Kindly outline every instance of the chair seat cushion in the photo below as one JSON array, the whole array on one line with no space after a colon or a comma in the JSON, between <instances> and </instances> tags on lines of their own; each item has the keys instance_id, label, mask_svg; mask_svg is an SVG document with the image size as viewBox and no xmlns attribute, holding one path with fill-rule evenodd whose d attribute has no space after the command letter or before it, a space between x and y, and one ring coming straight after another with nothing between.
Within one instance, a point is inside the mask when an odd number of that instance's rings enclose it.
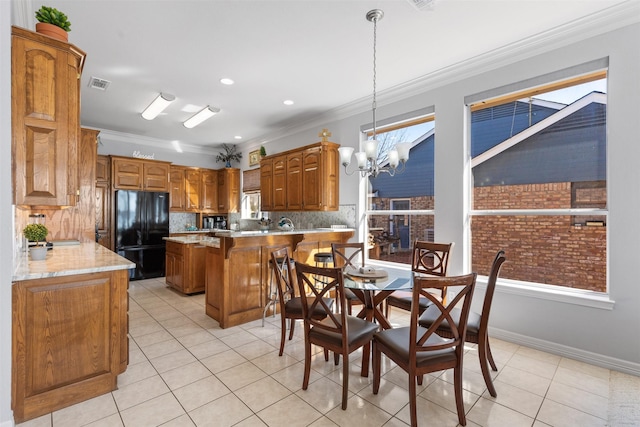
<instances>
[{"instance_id":1,"label":"chair seat cushion","mask_svg":"<svg viewBox=\"0 0 640 427\"><path fill-rule=\"evenodd\" d=\"M411 311L412 295L410 292L397 291L387 297L386 301L388 305L400 308L406 311ZM420 313L422 313L433 303L426 298L421 296L419 300Z\"/></svg>"},{"instance_id":2,"label":"chair seat cushion","mask_svg":"<svg viewBox=\"0 0 640 427\"><path fill-rule=\"evenodd\" d=\"M419 318L419 324L424 327L428 327L439 317L441 313L437 306L433 305L423 312ZM467 325L467 334L478 334L480 326L480 322L481 316L475 312L470 312ZM452 317L457 324L461 314L461 310L457 308L453 308L451 312ZM450 329L448 322L445 320L440 325L439 329Z\"/></svg>"},{"instance_id":3,"label":"chair seat cushion","mask_svg":"<svg viewBox=\"0 0 640 427\"><path fill-rule=\"evenodd\" d=\"M378 329L378 325L363 319L353 316L346 316L348 336L347 337L349 347L355 346L358 347L371 340L372 336ZM335 347L341 346L342 342L342 335L337 333L332 332L313 326L309 332L310 341L316 343L325 343ZM334 327L332 319L326 319L321 321L329 326Z\"/></svg>"},{"instance_id":4,"label":"chair seat cushion","mask_svg":"<svg viewBox=\"0 0 640 427\"><path fill-rule=\"evenodd\" d=\"M296 297L291 299L285 303L285 309L288 316L290 317L303 318L302 306L302 302L300 297ZM324 318L327 314L323 306L319 305L314 307L313 316L315 318ZM324 301L330 309L333 306L334 300L330 298L323 298ZM309 304L313 303L310 297L308 300Z\"/></svg>"},{"instance_id":5,"label":"chair seat cushion","mask_svg":"<svg viewBox=\"0 0 640 427\"><path fill-rule=\"evenodd\" d=\"M374 341L381 343L390 348L393 353L397 355L403 360L408 362L409 358L409 338L410 334L409 327L403 327L379 331L374 336ZM417 353L416 363L418 367L429 364L436 363L455 363L456 360L455 347L445 349L429 351L421 351ZM424 345L432 345L444 343L450 340L441 337L436 334L432 334ZM418 338L426 332L426 328L418 327Z\"/></svg>"}]
</instances>

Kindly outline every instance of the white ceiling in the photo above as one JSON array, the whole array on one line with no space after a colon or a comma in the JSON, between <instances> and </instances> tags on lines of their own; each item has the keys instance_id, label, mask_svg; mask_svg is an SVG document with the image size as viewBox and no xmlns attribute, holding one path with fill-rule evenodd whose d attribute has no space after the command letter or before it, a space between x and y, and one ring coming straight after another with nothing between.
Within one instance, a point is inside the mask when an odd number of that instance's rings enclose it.
<instances>
[{"instance_id":1,"label":"white ceiling","mask_svg":"<svg viewBox=\"0 0 640 427\"><path fill-rule=\"evenodd\" d=\"M365 19L366 11L381 8L386 15L378 24L377 87L379 93L429 75L457 63L496 51L561 27L624 2L620 0L439 0L431 11L418 11L406 0L232 0L47 0L44 4L57 8L67 14L71 23L70 41L88 54L82 78L81 122L83 126L206 147L217 147L220 143L257 142L309 121L330 110L361 102L364 111L371 106L373 25ZM144 120L140 114L159 92L174 94L177 100L154 121ZM206 104L219 108L222 112L195 128L187 130L181 123ZM92 76L112 81L106 92L87 87ZM225 76L236 81L234 86L224 86L218 81ZM284 99L293 99L294 106L284 106ZM42 3L32 2L33 10Z\"/></svg>"}]
</instances>

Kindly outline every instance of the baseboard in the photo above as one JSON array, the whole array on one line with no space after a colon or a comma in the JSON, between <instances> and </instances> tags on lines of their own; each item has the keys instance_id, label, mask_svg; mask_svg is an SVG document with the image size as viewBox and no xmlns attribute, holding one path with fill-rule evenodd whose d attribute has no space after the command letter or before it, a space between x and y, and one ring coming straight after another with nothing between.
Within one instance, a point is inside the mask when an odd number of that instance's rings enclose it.
<instances>
[{"instance_id":1,"label":"baseboard","mask_svg":"<svg viewBox=\"0 0 640 427\"><path fill-rule=\"evenodd\" d=\"M543 351L583 362L597 366L637 376L640 376L640 364L627 361L579 349L574 348L560 344L534 338L499 329L489 328L489 335L495 338Z\"/></svg>"}]
</instances>

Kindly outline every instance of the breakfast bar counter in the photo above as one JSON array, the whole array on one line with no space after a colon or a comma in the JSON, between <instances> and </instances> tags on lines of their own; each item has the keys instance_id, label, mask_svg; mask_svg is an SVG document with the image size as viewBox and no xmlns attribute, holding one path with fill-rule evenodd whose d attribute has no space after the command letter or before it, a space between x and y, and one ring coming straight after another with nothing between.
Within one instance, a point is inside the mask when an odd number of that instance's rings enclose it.
<instances>
[{"instance_id":1,"label":"breakfast bar counter","mask_svg":"<svg viewBox=\"0 0 640 427\"><path fill-rule=\"evenodd\" d=\"M284 247L288 248L294 260L312 264L316 252L331 252L331 243L347 242L354 234L354 229L312 229L314 230L234 231L215 232L215 236L220 238L218 243L203 243L207 246L205 259L206 271L205 286L206 314L219 321L221 327L225 328L260 319L268 299L270 274L269 261L271 252Z\"/></svg>"}]
</instances>

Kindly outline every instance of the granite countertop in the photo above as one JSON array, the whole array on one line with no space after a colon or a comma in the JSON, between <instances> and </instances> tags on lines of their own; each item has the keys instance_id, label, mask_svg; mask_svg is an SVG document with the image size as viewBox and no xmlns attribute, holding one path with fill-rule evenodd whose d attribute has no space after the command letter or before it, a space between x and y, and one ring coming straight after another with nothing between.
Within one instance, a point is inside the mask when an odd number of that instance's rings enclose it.
<instances>
[{"instance_id":1,"label":"granite countertop","mask_svg":"<svg viewBox=\"0 0 640 427\"><path fill-rule=\"evenodd\" d=\"M47 252L46 260L40 261L30 261L28 253L22 253L17 262L17 266L12 277L12 281L28 280L71 275L135 268L135 264L123 257L94 242L90 242L77 245L61 246L55 246Z\"/></svg>"},{"instance_id":2,"label":"granite countertop","mask_svg":"<svg viewBox=\"0 0 640 427\"><path fill-rule=\"evenodd\" d=\"M279 235L302 234L324 233L329 232L352 232L355 230L351 228L325 228L284 230L280 230L276 228L264 231L258 230L243 231L223 230L215 232L215 235L219 237L229 237L233 238L262 236L267 235Z\"/></svg>"},{"instance_id":3,"label":"granite countertop","mask_svg":"<svg viewBox=\"0 0 640 427\"><path fill-rule=\"evenodd\" d=\"M216 237L204 236L195 235L183 236L175 236L163 237L164 240L184 244L198 244L206 246L216 247L220 248L220 238Z\"/></svg>"}]
</instances>

